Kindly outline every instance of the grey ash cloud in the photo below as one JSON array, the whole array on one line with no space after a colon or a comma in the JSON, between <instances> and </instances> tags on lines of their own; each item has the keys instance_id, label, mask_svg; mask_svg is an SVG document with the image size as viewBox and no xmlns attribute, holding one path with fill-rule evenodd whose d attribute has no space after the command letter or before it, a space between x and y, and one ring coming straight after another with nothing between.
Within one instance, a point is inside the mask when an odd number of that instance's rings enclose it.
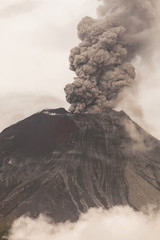
<instances>
[{"instance_id":1,"label":"grey ash cloud","mask_svg":"<svg viewBox=\"0 0 160 240\"><path fill-rule=\"evenodd\" d=\"M65 86L66 99L71 105L69 110L70 112L79 113L83 112L88 113L98 113L103 111L108 107L115 107L120 98L120 93L125 89L129 87L134 83L136 74L132 62L136 55L145 55L145 49L150 40L149 35L151 30L154 26L156 15L156 8L155 1L149 0L142 1L138 0L131 1L125 0L104 0L103 5L98 8L98 18L94 19L90 17L86 17L81 20L77 28L78 32L78 36L81 41L79 45L71 50L70 57L70 69L76 73L76 76L74 82Z\"/></svg>"}]
</instances>

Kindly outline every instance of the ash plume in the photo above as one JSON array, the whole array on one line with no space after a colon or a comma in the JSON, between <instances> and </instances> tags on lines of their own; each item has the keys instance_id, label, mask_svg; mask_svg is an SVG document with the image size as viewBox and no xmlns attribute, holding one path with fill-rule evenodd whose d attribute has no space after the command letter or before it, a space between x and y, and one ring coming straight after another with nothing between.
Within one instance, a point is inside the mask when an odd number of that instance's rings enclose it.
<instances>
[{"instance_id":1,"label":"ash plume","mask_svg":"<svg viewBox=\"0 0 160 240\"><path fill-rule=\"evenodd\" d=\"M103 0L103 5L98 8L98 19L94 19L90 17L83 18L78 25L78 36L81 41L79 45L71 50L70 57L70 69L76 72L76 76L74 82L65 86L66 99L71 105L69 110L70 112L79 113L83 112L88 113L98 113L103 111L108 107L115 107L119 100L121 92L126 88L131 86L135 81L135 70L132 64L132 60L138 55L142 56L146 54L146 47L149 43L149 35L154 26L156 15L156 10L155 1L151 0L131 0Z\"/></svg>"}]
</instances>

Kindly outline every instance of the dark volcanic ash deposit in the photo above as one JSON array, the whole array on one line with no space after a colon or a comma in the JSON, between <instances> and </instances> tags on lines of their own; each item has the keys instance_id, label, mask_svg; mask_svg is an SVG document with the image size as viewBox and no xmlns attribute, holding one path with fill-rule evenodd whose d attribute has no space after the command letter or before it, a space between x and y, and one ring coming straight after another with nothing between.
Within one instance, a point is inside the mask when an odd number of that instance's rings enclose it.
<instances>
[{"instance_id":1,"label":"dark volcanic ash deposit","mask_svg":"<svg viewBox=\"0 0 160 240\"><path fill-rule=\"evenodd\" d=\"M153 204L160 207L160 142L148 134L131 120L124 112L118 112L108 109L102 114L71 114L62 109L55 110L45 110L30 117L4 130L0 135L0 213L0 217L2 222L19 217L28 212L31 216L35 217L43 213L53 218L55 222L59 222L67 220L76 221L81 213L85 212L92 207L102 207L107 209L113 206L122 205L128 205L137 210L148 204ZM129 132L126 126L133 130Z\"/></svg>"}]
</instances>

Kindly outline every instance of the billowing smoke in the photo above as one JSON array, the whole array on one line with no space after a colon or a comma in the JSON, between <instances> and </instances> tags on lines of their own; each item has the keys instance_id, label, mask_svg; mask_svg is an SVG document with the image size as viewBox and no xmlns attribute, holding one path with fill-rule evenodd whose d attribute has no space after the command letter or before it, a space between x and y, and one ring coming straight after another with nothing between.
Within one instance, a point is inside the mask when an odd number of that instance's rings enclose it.
<instances>
[{"instance_id":1,"label":"billowing smoke","mask_svg":"<svg viewBox=\"0 0 160 240\"><path fill-rule=\"evenodd\" d=\"M88 213L81 216L78 222L74 223L67 222L63 224L62 223L58 225L54 224L51 219L46 218L45 216L41 216L37 219L34 220L28 217L22 217L16 221L14 223L11 230L9 235L8 240L59 240L90 240L88 239L97 240L136 240L159 240L160 232L160 213L154 214L155 213L145 214L136 212L132 209L128 207L116 207L107 211L100 209L91 209Z\"/></svg>"},{"instance_id":2,"label":"billowing smoke","mask_svg":"<svg viewBox=\"0 0 160 240\"><path fill-rule=\"evenodd\" d=\"M108 107L115 107L120 98L120 94L125 88L134 84L135 78L135 70L131 63L137 55L145 56L146 52L146 48L149 43L149 35L154 27L156 16L156 8L154 0L131 0L103 0L103 5L98 8L99 19L94 19L90 17L86 17L82 19L78 26L78 36L81 41L79 45L71 50L70 57L70 69L76 72L75 81L65 86L66 99L71 105L69 111L76 113L84 112L87 113L96 113L104 111Z\"/></svg>"}]
</instances>

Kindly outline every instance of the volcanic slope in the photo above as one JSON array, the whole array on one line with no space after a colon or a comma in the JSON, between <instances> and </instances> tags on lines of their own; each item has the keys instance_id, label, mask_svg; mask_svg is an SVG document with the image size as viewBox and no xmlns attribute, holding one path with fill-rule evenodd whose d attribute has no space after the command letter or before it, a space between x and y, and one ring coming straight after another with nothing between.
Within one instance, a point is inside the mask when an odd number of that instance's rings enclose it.
<instances>
[{"instance_id":1,"label":"volcanic slope","mask_svg":"<svg viewBox=\"0 0 160 240\"><path fill-rule=\"evenodd\" d=\"M7 224L22 215L28 213L34 217L38 216L41 212L53 218L55 222L59 222L67 220L76 221L81 213L92 207L98 207L109 208L116 205L129 205L138 211L148 204L153 204L158 207L160 206L160 142L146 132L135 123L123 112L117 112L108 108L103 114L71 114L63 109L47 110L47 109L13 125L3 131L0 135L0 225L6 221Z\"/></svg>"}]
</instances>

